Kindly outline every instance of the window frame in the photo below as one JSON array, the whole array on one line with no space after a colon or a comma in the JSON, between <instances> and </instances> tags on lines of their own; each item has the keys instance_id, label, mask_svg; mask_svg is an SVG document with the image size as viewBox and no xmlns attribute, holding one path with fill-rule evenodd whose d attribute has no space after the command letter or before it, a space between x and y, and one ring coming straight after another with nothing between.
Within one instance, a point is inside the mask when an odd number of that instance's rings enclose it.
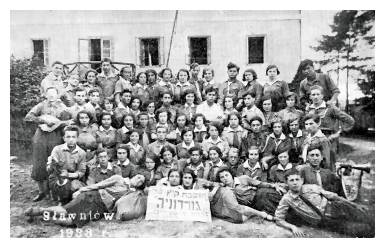
<instances>
[{"instance_id":1,"label":"window frame","mask_svg":"<svg viewBox=\"0 0 385 248\"><path fill-rule=\"evenodd\" d=\"M141 36L139 37L135 37L135 43L136 49L135 47L136 56L135 54L136 60L136 65L140 67L141 68L156 68L161 67L165 65L165 47L164 36ZM158 41L158 57L159 65L142 65L141 60L141 40L145 40L143 39L157 39Z\"/></svg>"},{"instance_id":2,"label":"window frame","mask_svg":"<svg viewBox=\"0 0 385 248\"><path fill-rule=\"evenodd\" d=\"M212 61L211 60L212 54L211 50L212 50L211 36L209 35L189 35L191 36L187 36L187 47L188 51L187 58L188 56L187 63L190 64L191 64L191 38L206 38L207 40L207 64L199 64L202 65L207 66L211 65Z\"/></svg>"},{"instance_id":3,"label":"window frame","mask_svg":"<svg viewBox=\"0 0 385 248\"><path fill-rule=\"evenodd\" d=\"M249 65L261 65L266 63L267 53L267 35L265 34L250 34L252 35L247 35L246 40L246 64ZM250 57L249 50L249 38L263 38L263 62L261 63L250 63L249 60L249 55Z\"/></svg>"},{"instance_id":4,"label":"window frame","mask_svg":"<svg viewBox=\"0 0 385 248\"><path fill-rule=\"evenodd\" d=\"M43 41L43 65L48 66L49 66L49 54L50 48L49 50L50 43L50 39L48 38L32 38L30 43L31 45L32 56L30 57L33 57L35 53L34 48L34 41Z\"/></svg>"},{"instance_id":5,"label":"window frame","mask_svg":"<svg viewBox=\"0 0 385 248\"><path fill-rule=\"evenodd\" d=\"M101 59L102 60L107 57L104 57L104 52L103 41L108 40L109 40L110 44L109 50L110 56L109 58L113 61L114 59L114 41L112 37L110 36L88 36L90 37L79 38L78 41L78 61L83 60L81 57L81 47L80 45L81 41L88 41L87 61L91 61L92 62L90 59L91 51L91 45L90 41L93 39L100 39Z\"/></svg>"}]
</instances>

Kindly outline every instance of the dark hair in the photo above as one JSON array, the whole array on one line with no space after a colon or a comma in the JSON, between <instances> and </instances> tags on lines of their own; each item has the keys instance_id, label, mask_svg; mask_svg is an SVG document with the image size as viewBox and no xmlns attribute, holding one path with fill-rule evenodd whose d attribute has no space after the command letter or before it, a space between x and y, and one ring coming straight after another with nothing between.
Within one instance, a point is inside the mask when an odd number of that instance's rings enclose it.
<instances>
[{"instance_id":1,"label":"dark hair","mask_svg":"<svg viewBox=\"0 0 385 248\"><path fill-rule=\"evenodd\" d=\"M165 153L167 151L171 152L173 157L176 155L176 151L175 150L172 146L168 145L164 145L166 146L163 146L159 153L161 157L163 157L163 153Z\"/></svg>"},{"instance_id":2,"label":"dark hair","mask_svg":"<svg viewBox=\"0 0 385 248\"><path fill-rule=\"evenodd\" d=\"M212 150L216 151L218 154L220 159L221 158L222 158L223 155L222 152L218 146L213 146L209 148L208 153Z\"/></svg>"},{"instance_id":3,"label":"dark hair","mask_svg":"<svg viewBox=\"0 0 385 248\"><path fill-rule=\"evenodd\" d=\"M192 152L197 151L199 151L199 153L202 157L203 153L203 151L200 147L196 146L193 147L188 150L188 151L191 156L192 154Z\"/></svg>"},{"instance_id":4,"label":"dark hair","mask_svg":"<svg viewBox=\"0 0 385 248\"><path fill-rule=\"evenodd\" d=\"M190 78L190 75L188 70L184 69L180 69L177 74L177 78L179 81L179 76L180 72L185 72L187 75L187 82Z\"/></svg>"},{"instance_id":5,"label":"dark hair","mask_svg":"<svg viewBox=\"0 0 385 248\"><path fill-rule=\"evenodd\" d=\"M85 73L85 79L86 81L88 76L89 74L90 73L94 73L96 77L98 75L97 71L93 70L95 69L91 69L89 70Z\"/></svg>"},{"instance_id":6,"label":"dark hair","mask_svg":"<svg viewBox=\"0 0 385 248\"><path fill-rule=\"evenodd\" d=\"M224 110L225 108L225 98L231 98L233 101L233 106L234 110L237 104L237 98L235 94L226 94L223 99L222 106Z\"/></svg>"},{"instance_id":7,"label":"dark hair","mask_svg":"<svg viewBox=\"0 0 385 248\"><path fill-rule=\"evenodd\" d=\"M93 123L94 122L94 118L92 114L88 111L84 110L82 110L78 112L75 119L75 124L78 126L80 126L80 115L82 114L86 114L89 118L89 125Z\"/></svg>"},{"instance_id":8,"label":"dark hair","mask_svg":"<svg viewBox=\"0 0 385 248\"><path fill-rule=\"evenodd\" d=\"M277 76L278 74L279 76L280 72L277 66L275 65L269 65L268 67L267 65L266 71L266 75L268 75L268 71L271 69L276 68L277 72Z\"/></svg>"},{"instance_id":9,"label":"dark hair","mask_svg":"<svg viewBox=\"0 0 385 248\"><path fill-rule=\"evenodd\" d=\"M73 131L77 132L77 136L79 136L79 128L77 126L73 125L68 125L70 126L66 126L63 131L64 135L65 133L65 132L69 131Z\"/></svg>"},{"instance_id":10,"label":"dark hair","mask_svg":"<svg viewBox=\"0 0 385 248\"><path fill-rule=\"evenodd\" d=\"M116 148L116 153L119 149L123 149L126 150L127 154L127 158L129 158L130 154L130 147L128 145L124 144L119 144Z\"/></svg>"},{"instance_id":11,"label":"dark hair","mask_svg":"<svg viewBox=\"0 0 385 248\"><path fill-rule=\"evenodd\" d=\"M192 132L193 138L193 139L195 138L195 134L193 129L189 127L184 127L186 128L183 128L181 132L181 137L183 141L183 139L184 135L188 132Z\"/></svg>"},{"instance_id":12,"label":"dark hair","mask_svg":"<svg viewBox=\"0 0 385 248\"><path fill-rule=\"evenodd\" d=\"M263 125L263 121L261 117L257 116L254 116L254 117L250 119L249 124L251 125L252 122L257 120L258 121L259 121L261 125Z\"/></svg>"},{"instance_id":13,"label":"dark hair","mask_svg":"<svg viewBox=\"0 0 385 248\"><path fill-rule=\"evenodd\" d=\"M256 80L257 79L257 75L254 69L246 69L243 74L243 78L242 76L243 81L247 81L246 80L245 74L247 73L251 73L253 76L253 80Z\"/></svg>"},{"instance_id":14,"label":"dark hair","mask_svg":"<svg viewBox=\"0 0 385 248\"><path fill-rule=\"evenodd\" d=\"M302 179L303 177L299 171L297 169L293 168L291 170L290 168L287 172L286 171L284 175L286 182L288 178L288 177L292 175L297 175L301 177Z\"/></svg>"},{"instance_id":15,"label":"dark hair","mask_svg":"<svg viewBox=\"0 0 385 248\"><path fill-rule=\"evenodd\" d=\"M210 67L205 67L203 70L202 74L203 76L204 77L207 71L211 71L212 73L213 78L214 76L214 69Z\"/></svg>"},{"instance_id":16,"label":"dark hair","mask_svg":"<svg viewBox=\"0 0 385 248\"><path fill-rule=\"evenodd\" d=\"M281 118L273 118L270 123L270 129L273 130L274 124L279 123L280 123L282 128L282 132L283 132L283 128L284 128L283 122Z\"/></svg>"},{"instance_id":17,"label":"dark hair","mask_svg":"<svg viewBox=\"0 0 385 248\"><path fill-rule=\"evenodd\" d=\"M91 94L97 92L99 95L100 97L100 91L98 89L94 88L88 91L88 96L89 96L93 95Z\"/></svg>"},{"instance_id":18,"label":"dark hair","mask_svg":"<svg viewBox=\"0 0 385 248\"><path fill-rule=\"evenodd\" d=\"M211 92L214 92L217 96L218 94L218 89L212 86L210 86L205 89L205 93L206 95Z\"/></svg>"},{"instance_id":19,"label":"dark hair","mask_svg":"<svg viewBox=\"0 0 385 248\"><path fill-rule=\"evenodd\" d=\"M133 120L133 126L135 126L136 122L136 118L134 114L130 112L128 112L124 114L121 120L120 127L122 128L124 125L124 121L126 117L130 116Z\"/></svg>"},{"instance_id":20,"label":"dark hair","mask_svg":"<svg viewBox=\"0 0 385 248\"><path fill-rule=\"evenodd\" d=\"M146 154L141 162L142 168L147 168L145 167L146 159L147 158L149 158L155 162L154 171L157 169L160 164L160 160L159 156L155 155L157 154L151 153L146 153Z\"/></svg>"},{"instance_id":21,"label":"dark hair","mask_svg":"<svg viewBox=\"0 0 385 248\"><path fill-rule=\"evenodd\" d=\"M306 155L310 153L308 152L310 152L317 149L318 150L321 152L321 156L323 151L323 150L321 145L317 144L312 145L314 144L310 145L307 150L307 154Z\"/></svg>"},{"instance_id":22,"label":"dark hair","mask_svg":"<svg viewBox=\"0 0 385 248\"><path fill-rule=\"evenodd\" d=\"M136 76L137 83L139 83L139 79L140 75L144 74L146 77L146 84L148 84L148 77L146 73L144 72L139 72Z\"/></svg>"},{"instance_id":23,"label":"dark hair","mask_svg":"<svg viewBox=\"0 0 385 248\"><path fill-rule=\"evenodd\" d=\"M154 74L156 79L157 79L158 74L157 73L154 69L149 69L144 72L147 74L147 78L149 78L149 74L152 73Z\"/></svg>"},{"instance_id":24,"label":"dark hair","mask_svg":"<svg viewBox=\"0 0 385 248\"><path fill-rule=\"evenodd\" d=\"M113 114L110 113L105 111L101 111L103 112L101 113L99 119L100 117L99 122L99 123L97 124L102 125L102 120L104 116L109 115L111 118L111 122L113 118Z\"/></svg>"},{"instance_id":25,"label":"dark hair","mask_svg":"<svg viewBox=\"0 0 385 248\"><path fill-rule=\"evenodd\" d=\"M186 120L185 127L186 127L190 124L188 118L187 114L186 114L183 112L179 112L176 114L175 123L175 127L177 128L178 126L177 121L179 117L184 116Z\"/></svg>"},{"instance_id":26,"label":"dark hair","mask_svg":"<svg viewBox=\"0 0 385 248\"><path fill-rule=\"evenodd\" d=\"M179 174L180 178L179 185L180 185L182 178L182 172L177 169L173 168L171 169L170 169L167 175L167 179L169 179L169 178L171 174L171 173L176 172Z\"/></svg>"},{"instance_id":27,"label":"dark hair","mask_svg":"<svg viewBox=\"0 0 385 248\"><path fill-rule=\"evenodd\" d=\"M166 70L170 71L171 76L172 78L172 70L170 68L166 67L167 68L164 68L160 71L158 75L159 75L159 78L160 76L163 80L163 75Z\"/></svg>"},{"instance_id":28,"label":"dark hair","mask_svg":"<svg viewBox=\"0 0 385 248\"><path fill-rule=\"evenodd\" d=\"M301 74L305 67L307 67L309 65L313 67L314 69L314 64L312 60L308 59L304 59L306 60L301 61L299 66Z\"/></svg>"},{"instance_id":29,"label":"dark hair","mask_svg":"<svg viewBox=\"0 0 385 248\"><path fill-rule=\"evenodd\" d=\"M211 129L209 128L211 127L215 127L217 129L219 137L223 130L223 128L221 124L217 122L210 122L208 125L208 129ZM210 137L209 130L208 130L209 137Z\"/></svg>"},{"instance_id":30,"label":"dark hair","mask_svg":"<svg viewBox=\"0 0 385 248\"><path fill-rule=\"evenodd\" d=\"M189 168L185 168L183 171L182 176L182 185L183 183L183 175L186 174L190 174L192 177L192 181L193 185L197 180L197 177L194 172L194 171Z\"/></svg>"},{"instance_id":31,"label":"dark hair","mask_svg":"<svg viewBox=\"0 0 385 248\"><path fill-rule=\"evenodd\" d=\"M130 106L130 108L132 104L135 99L138 99L139 101L139 105L138 109L140 109L142 105L142 99L140 97L136 96L135 96L131 98Z\"/></svg>"},{"instance_id":32,"label":"dark hair","mask_svg":"<svg viewBox=\"0 0 385 248\"><path fill-rule=\"evenodd\" d=\"M194 69L199 66L199 64L195 62L190 65L190 70Z\"/></svg>"},{"instance_id":33,"label":"dark hair","mask_svg":"<svg viewBox=\"0 0 385 248\"><path fill-rule=\"evenodd\" d=\"M138 175L142 175L144 178L143 184L135 188L138 190L144 190L146 187L148 179L147 179L145 175L143 175L140 171L135 173L134 172L135 176Z\"/></svg>"},{"instance_id":34,"label":"dark hair","mask_svg":"<svg viewBox=\"0 0 385 248\"><path fill-rule=\"evenodd\" d=\"M103 58L101 62L101 66L103 63L107 63L112 64L112 60L109 58Z\"/></svg>"},{"instance_id":35,"label":"dark hair","mask_svg":"<svg viewBox=\"0 0 385 248\"><path fill-rule=\"evenodd\" d=\"M51 65L51 67L55 66L56 64L64 66L64 64L62 62L58 61L54 61Z\"/></svg>"},{"instance_id":36,"label":"dark hair","mask_svg":"<svg viewBox=\"0 0 385 248\"><path fill-rule=\"evenodd\" d=\"M227 66L227 69L230 70L232 68L236 68L237 70L238 73L240 69L241 68L234 63L233 62L229 62Z\"/></svg>"},{"instance_id":37,"label":"dark hair","mask_svg":"<svg viewBox=\"0 0 385 248\"><path fill-rule=\"evenodd\" d=\"M142 137L143 133L144 132L140 129L135 128L130 130L129 131L127 134L129 140L131 135L133 133L138 133L139 137L139 141Z\"/></svg>"},{"instance_id":38,"label":"dark hair","mask_svg":"<svg viewBox=\"0 0 385 248\"><path fill-rule=\"evenodd\" d=\"M234 177L234 173L233 175L232 171L226 166L219 168L216 174L216 182L221 182L220 179L220 173L222 173L226 171L229 172L233 179Z\"/></svg>"},{"instance_id":39,"label":"dark hair","mask_svg":"<svg viewBox=\"0 0 385 248\"><path fill-rule=\"evenodd\" d=\"M252 98L256 98L256 96L255 92L251 91L247 91L243 93L242 97L244 98L248 96L249 94Z\"/></svg>"},{"instance_id":40,"label":"dark hair","mask_svg":"<svg viewBox=\"0 0 385 248\"><path fill-rule=\"evenodd\" d=\"M106 148L98 148L95 153L95 154L98 158L98 155L105 152L105 154L106 152L108 156L108 153Z\"/></svg>"},{"instance_id":41,"label":"dark hair","mask_svg":"<svg viewBox=\"0 0 385 248\"><path fill-rule=\"evenodd\" d=\"M158 123L159 121L159 114L165 112L167 113L167 121L168 123L171 119L171 115L170 111L165 108L161 108L163 107L160 108L155 111L155 118Z\"/></svg>"},{"instance_id":42,"label":"dark hair","mask_svg":"<svg viewBox=\"0 0 385 248\"><path fill-rule=\"evenodd\" d=\"M298 95L297 94L293 92L289 92L285 97L285 100L288 100L289 98L294 96L295 102L295 104L296 106L299 102Z\"/></svg>"},{"instance_id":43,"label":"dark hair","mask_svg":"<svg viewBox=\"0 0 385 248\"><path fill-rule=\"evenodd\" d=\"M195 94L195 91L191 88L187 88L187 89L183 91L182 101L184 105L186 102L186 96L189 94L193 94L194 96L194 104L198 104L198 100Z\"/></svg>"},{"instance_id":44,"label":"dark hair","mask_svg":"<svg viewBox=\"0 0 385 248\"><path fill-rule=\"evenodd\" d=\"M231 116L235 115L238 119L239 121L239 125L241 125L242 119L241 114L239 112L233 111L229 113L226 120L226 126L229 126L230 125L230 121L229 123Z\"/></svg>"},{"instance_id":45,"label":"dark hair","mask_svg":"<svg viewBox=\"0 0 385 248\"><path fill-rule=\"evenodd\" d=\"M166 91L161 92L160 97L163 98L165 94L166 96L166 94L170 95L170 96L173 101L173 95L172 91L168 90L164 90Z\"/></svg>"},{"instance_id":46,"label":"dark hair","mask_svg":"<svg viewBox=\"0 0 385 248\"><path fill-rule=\"evenodd\" d=\"M312 119L317 123L320 123L321 117L319 115L315 114L309 114L305 115L303 119L303 123L305 123L307 120Z\"/></svg>"},{"instance_id":47,"label":"dark hair","mask_svg":"<svg viewBox=\"0 0 385 248\"><path fill-rule=\"evenodd\" d=\"M201 113L197 113L195 114L194 114L191 120L193 124L195 124L196 118L201 117L203 118L203 123L205 126L206 120L205 116Z\"/></svg>"},{"instance_id":48,"label":"dark hair","mask_svg":"<svg viewBox=\"0 0 385 248\"><path fill-rule=\"evenodd\" d=\"M133 74L134 72L135 74L134 68L131 64L130 66L123 66L120 70L119 75L123 77L123 75L124 69L129 68L131 68Z\"/></svg>"}]
</instances>

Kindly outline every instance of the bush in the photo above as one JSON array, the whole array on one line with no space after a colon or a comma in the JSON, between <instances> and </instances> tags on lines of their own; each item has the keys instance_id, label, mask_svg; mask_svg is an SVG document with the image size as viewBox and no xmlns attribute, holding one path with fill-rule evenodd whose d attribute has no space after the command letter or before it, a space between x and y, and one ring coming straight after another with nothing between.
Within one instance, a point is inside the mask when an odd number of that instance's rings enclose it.
<instances>
[{"instance_id":1,"label":"bush","mask_svg":"<svg viewBox=\"0 0 385 248\"><path fill-rule=\"evenodd\" d=\"M45 67L40 65L39 61L32 59L17 59L11 56L10 61L10 135L11 155L21 156L25 158L29 157L31 153L31 140L36 129L36 125L29 123L25 123L23 119L30 109L41 101L40 94L40 84L43 79L47 75L47 71Z\"/></svg>"}]
</instances>

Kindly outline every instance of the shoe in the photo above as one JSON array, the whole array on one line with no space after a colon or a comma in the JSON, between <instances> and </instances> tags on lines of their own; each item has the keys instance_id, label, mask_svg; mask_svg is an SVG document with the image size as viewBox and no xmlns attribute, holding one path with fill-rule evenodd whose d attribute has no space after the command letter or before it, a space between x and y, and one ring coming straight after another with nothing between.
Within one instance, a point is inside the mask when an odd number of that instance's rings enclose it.
<instances>
[{"instance_id":1,"label":"shoe","mask_svg":"<svg viewBox=\"0 0 385 248\"><path fill-rule=\"evenodd\" d=\"M44 193L40 193L35 197L33 198L33 202L37 202L43 200L45 198L46 194Z\"/></svg>"},{"instance_id":2,"label":"shoe","mask_svg":"<svg viewBox=\"0 0 385 248\"><path fill-rule=\"evenodd\" d=\"M40 207L31 207L27 209L24 213L25 216L31 216L29 217L40 215Z\"/></svg>"}]
</instances>

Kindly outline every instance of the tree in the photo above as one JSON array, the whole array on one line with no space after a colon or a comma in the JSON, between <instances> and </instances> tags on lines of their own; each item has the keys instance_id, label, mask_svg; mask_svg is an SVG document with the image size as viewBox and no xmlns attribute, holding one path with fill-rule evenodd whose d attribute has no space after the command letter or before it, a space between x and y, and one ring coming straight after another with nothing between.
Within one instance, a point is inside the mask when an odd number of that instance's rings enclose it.
<instances>
[{"instance_id":1,"label":"tree","mask_svg":"<svg viewBox=\"0 0 385 248\"><path fill-rule=\"evenodd\" d=\"M373 56L361 56L359 45L364 45L370 48L374 48L375 38L371 31L374 26L375 12L372 10L365 11L351 10L345 10L337 13L334 17L333 24L329 26L331 27L332 35L323 35L317 46L313 47L316 51L321 51L326 54L325 59L319 61L321 65L330 65L336 67L337 74L339 79L340 70L345 70L347 79L346 88L347 93L346 100L346 108L348 108L349 92L349 85L350 71L354 70L364 74L367 69L367 64L365 61L371 60ZM343 60L346 63L342 63Z\"/></svg>"}]
</instances>

